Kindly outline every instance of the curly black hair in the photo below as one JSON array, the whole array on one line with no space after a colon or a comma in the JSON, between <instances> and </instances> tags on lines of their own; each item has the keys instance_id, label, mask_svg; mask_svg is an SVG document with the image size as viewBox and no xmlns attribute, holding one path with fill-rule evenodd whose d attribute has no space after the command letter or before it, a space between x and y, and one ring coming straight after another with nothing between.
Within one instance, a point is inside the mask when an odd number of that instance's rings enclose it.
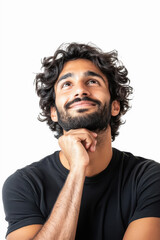
<instances>
[{"instance_id":1,"label":"curly black hair","mask_svg":"<svg viewBox=\"0 0 160 240\"><path fill-rule=\"evenodd\" d=\"M42 111L38 117L41 122L46 121L52 131L56 132L55 138L59 138L63 134L63 130L61 126L56 122L52 121L50 112L51 108L55 106L55 98L54 85L56 82L60 73L62 70L64 65L67 61L79 59L87 59L93 62L101 71L107 78L109 83L109 89L111 97L111 102L115 100L119 101L120 105L120 113L116 116L112 116L110 122L111 129L112 141L114 141L116 136L119 134L118 130L120 126L123 122L121 117L128 111L130 107L129 102L130 101L129 96L133 91L132 87L128 85L131 83L128 77L127 78L128 72L124 66L121 61L118 60L118 55L117 51L105 52L95 46L91 44L86 44L72 43L70 44L62 44L57 50L54 55L43 59L42 66L43 72L36 74L35 82L36 86L36 90L37 94L40 98L39 104Z\"/></svg>"}]
</instances>

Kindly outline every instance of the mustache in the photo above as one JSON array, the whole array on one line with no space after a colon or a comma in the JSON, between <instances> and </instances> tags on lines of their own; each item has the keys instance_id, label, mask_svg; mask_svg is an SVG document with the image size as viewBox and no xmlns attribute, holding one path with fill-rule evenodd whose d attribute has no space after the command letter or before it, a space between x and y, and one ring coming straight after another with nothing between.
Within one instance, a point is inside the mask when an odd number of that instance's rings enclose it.
<instances>
[{"instance_id":1,"label":"mustache","mask_svg":"<svg viewBox=\"0 0 160 240\"><path fill-rule=\"evenodd\" d=\"M89 101L95 103L100 106L101 104L101 102L97 100L89 98L90 97L85 97L81 98L77 98L69 102L65 105L65 109L67 110L70 106L71 105L76 102L85 101Z\"/></svg>"}]
</instances>

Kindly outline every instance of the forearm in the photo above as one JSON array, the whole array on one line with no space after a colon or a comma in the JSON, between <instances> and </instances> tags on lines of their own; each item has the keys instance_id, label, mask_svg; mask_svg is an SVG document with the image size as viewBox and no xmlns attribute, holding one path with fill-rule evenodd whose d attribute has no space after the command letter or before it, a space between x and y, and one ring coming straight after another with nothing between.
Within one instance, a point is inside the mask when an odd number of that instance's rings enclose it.
<instances>
[{"instance_id":1,"label":"forearm","mask_svg":"<svg viewBox=\"0 0 160 240\"><path fill-rule=\"evenodd\" d=\"M54 206L50 216L48 220L33 240L38 240L45 239L49 240L52 239L61 240L65 239L70 240L74 240L75 238L76 231L79 213L80 207L83 188L85 176L84 171L72 171L74 172L70 172L56 202Z\"/></svg>"}]
</instances>

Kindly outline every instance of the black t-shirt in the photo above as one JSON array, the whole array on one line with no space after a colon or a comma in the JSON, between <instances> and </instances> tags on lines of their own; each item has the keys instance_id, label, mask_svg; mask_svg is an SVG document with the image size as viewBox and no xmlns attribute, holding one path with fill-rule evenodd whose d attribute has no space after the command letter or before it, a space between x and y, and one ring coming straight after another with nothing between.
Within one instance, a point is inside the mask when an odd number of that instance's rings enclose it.
<instances>
[{"instance_id":1,"label":"black t-shirt","mask_svg":"<svg viewBox=\"0 0 160 240\"><path fill-rule=\"evenodd\" d=\"M139 157L135 157L131 153L121 152L113 147L113 156L110 163L107 168L97 175L92 177L86 177L84 185L79 217L76 236L76 240L121 240L130 222L143 217L160 217L160 164L156 162ZM53 154L24 168L17 171L6 180L3 189L3 197L6 219L9 223L7 234L17 229L27 225L36 224L44 224L49 216L60 191L62 188L69 172L61 163L59 159L59 150Z\"/></svg>"}]
</instances>

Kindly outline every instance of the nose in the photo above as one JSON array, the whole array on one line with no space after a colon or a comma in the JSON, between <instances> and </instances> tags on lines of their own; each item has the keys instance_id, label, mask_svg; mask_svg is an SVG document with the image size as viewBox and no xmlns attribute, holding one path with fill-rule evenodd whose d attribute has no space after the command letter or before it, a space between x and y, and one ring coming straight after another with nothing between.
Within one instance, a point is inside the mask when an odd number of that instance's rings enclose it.
<instances>
[{"instance_id":1,"label":"nose","mask_svg":"<svg viewBox=\"0 0 160 240\"><path fill-rule=\"evenodd\" d=\"M75 88L75 92L74 96L77 97L89 96L90 94L89 89L88 91L87 86L84 85L86 84L80 83L76 85Z\"/></svg>"}]
</instances>

